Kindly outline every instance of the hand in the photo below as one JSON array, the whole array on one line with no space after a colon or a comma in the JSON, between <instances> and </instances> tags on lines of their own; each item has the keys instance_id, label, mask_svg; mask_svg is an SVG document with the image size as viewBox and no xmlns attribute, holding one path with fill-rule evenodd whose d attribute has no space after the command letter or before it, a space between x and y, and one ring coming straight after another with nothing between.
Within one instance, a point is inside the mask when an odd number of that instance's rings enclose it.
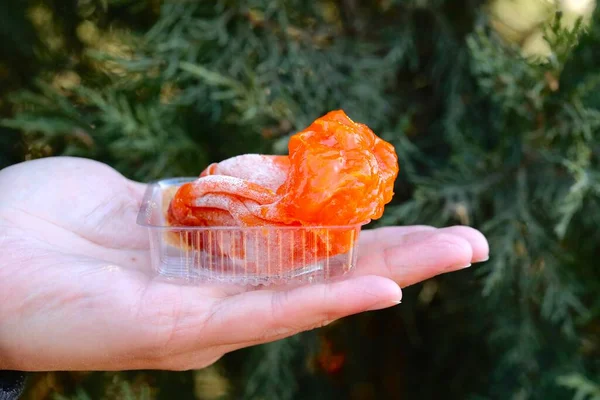
<instances>
[{"instance_id":1,"label":"hand","mask_svg":"<svg viewBox=\"0 0 600 400\"><path fill-rule=\"evenodd\" d=\"M15 165L0 172L0 369L39 371L57 370L196 369L209 365L229 351L280 339L349 315L394 306L401 300L401 287L487 259L489 245L480 233L466 226L438 229L421 226L385 228L361 233L358 267L352 277L331 283L284 289L246 291L209 285L197 287L178 285L154 278L149 272L147 232L134 223L145 185L127 180L111 168L93 161L73 158L48 158Z\"/></svg>"}]
</instances>

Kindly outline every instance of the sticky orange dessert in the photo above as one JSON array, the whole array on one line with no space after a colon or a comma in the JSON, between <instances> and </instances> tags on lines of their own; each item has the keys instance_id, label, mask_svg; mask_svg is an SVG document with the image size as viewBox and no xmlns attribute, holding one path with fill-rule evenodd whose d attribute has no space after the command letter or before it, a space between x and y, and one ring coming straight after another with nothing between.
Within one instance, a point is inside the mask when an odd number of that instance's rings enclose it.
<instances>
[{"instance_id":1,"label":"sticky orange dessert","mask_svg":"<svg viewBox=\"0 0 600 400\"><path fill-rule=\"evenodd\" d=\"M397 156L393 146L375 135L366 125L352 121L342 110L336 110L318 118L310 126L290 137L288 156L248 154L235 157L208 166L195 181L183 184L177 191L171 201L167 213L167 222L173 226L233 227L303 227L307 229L283 229L274 236L273 231L252 238L251 248L270 248L286 261L306 262L307 257L313 261L347 252L357 239L355 227L382 217L384 206L392 200L394 183L399 171ZM241 229L235 234L209 244L204 240L197 240L192 246L203 250L240 259L248 256L247 234Z\"/></svg>"}]
</instances>

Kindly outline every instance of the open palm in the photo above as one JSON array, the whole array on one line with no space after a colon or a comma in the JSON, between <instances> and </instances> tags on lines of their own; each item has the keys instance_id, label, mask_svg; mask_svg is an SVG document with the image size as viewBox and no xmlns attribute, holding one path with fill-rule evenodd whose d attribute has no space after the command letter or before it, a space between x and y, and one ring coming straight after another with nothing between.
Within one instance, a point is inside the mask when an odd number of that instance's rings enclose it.
<instances>
[{"instance_id":1,"label":"open palm","mask_svg":"<svg viewBox=\"0 0 600 400\"><path fill-rule=\"evenodd\" d=\"M389 307L399 303L402 287L488 259L488 246L484 237L474 229L465 227L435 228L422 226L396 227L365 231L361 236L357 269L351 277L338 281L291 288L251 290L213 285L185 286L155 278L150 271L147 233L134 222L146 186L128 180L106 165L83 159L58 157L26 162L0 171L0 369L37 370L59 370L192 369L207 366L226 353L240 348L280 339L352 314Z\"/></svg>"}]
</instances>

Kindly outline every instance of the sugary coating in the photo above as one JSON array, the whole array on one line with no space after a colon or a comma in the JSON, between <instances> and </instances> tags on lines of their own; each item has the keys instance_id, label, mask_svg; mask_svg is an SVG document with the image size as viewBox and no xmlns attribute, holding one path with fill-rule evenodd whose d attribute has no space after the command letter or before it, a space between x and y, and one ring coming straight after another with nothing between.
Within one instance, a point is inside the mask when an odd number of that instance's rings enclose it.
<instances>
[{"instance_id":1,"label":"sugary coating","mask_svg":"<svg viewBox=\"0 0 600 400\"><path fill-rule=\"evenodd\" d=\"M256 183L230 176L222 175L209 175L192 182L185 183L179 188L171 202L168 213L168 221L174 225L201 226L215 226L205 219L213 215L205 215L206 209L213 210L220 210L228 214L243 226L252 225L259 225L261 221L250 213L244 205L244 200L249 200L257 204L271 204L277 199L277 195L271 190Z\"/></svg>"},{"instance_id":2,"label":"sugary coating","mask_svg":"<svg viewBox=\"0 0 600 400\"><path fill-rule=\"evenodd\" d=\"M264 234L249 239L245 231L229 232L219 240L207 242L202 234L187 243L217 256L225 255L243 261L246 266L248 259L254 260L255 269L262 268L253 249L277 248L279 256L291 264L313 261L349 251L357 238L354 226L344 230L332 230L312 227L361 225L382 216L384 207L392 198L394 182L398 173L398 161L393 146L377 137L366 125L353 122L342 110L329 113L313 122L309 127L291 137L289 145L289 156L276 156L249 154L231 158L208 166L195 181L182 185L171 200L167 213L167 220L172 226L269 227L285 226L310 227L301 231L280 231L278 239L273 241L274 231L266 229Z\"/></svg>"},{"instance_id":3,"label":"sugary coating","mask_svg":"<svg viewBox=\"0 0 600 400\"><path fill-rule=\"evenodd\" d=\"M209 165L199 176L202 177L213 175L225 175L239 178L243 180L255 183L276 192L279 187L284 183L288 175L290 165L289 156L284 156L249 154L233 157L220 162Z\"/></svg>"}]
</instances>

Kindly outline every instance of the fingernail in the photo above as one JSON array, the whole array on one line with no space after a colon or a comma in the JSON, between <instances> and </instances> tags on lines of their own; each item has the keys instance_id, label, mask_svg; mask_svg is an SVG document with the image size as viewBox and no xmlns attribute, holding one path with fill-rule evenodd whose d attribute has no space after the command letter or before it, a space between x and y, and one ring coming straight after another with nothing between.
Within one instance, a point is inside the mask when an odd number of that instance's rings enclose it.
<instances>
[{"instance_id":1,"label":"fingernail","mask_svg":"<svg viewBox=\"0 0 600 400\"><path fill-rule=\"evenodd\" d=\"M450 271L455 271L465 269L471 266L472 264L470 263L466 265L456 265L449 268Z\"/></svg>"},{"instance_id":2,"label":"fingernail","mask_svg":"<svg viewBox=\"0 0 600 400\"><path fill-rule=\"evenodd\" d=\"M488 256L482 259L478 259L472 262L477 263L485 262L489 260L489 254Z\"/></svg>"},{"instance_id":3,"label":"fingernail","mask_svg":"<svg viewBox=\"0 0 600 400\"><path fill-rule=\"evenodd\" d=\"M369 308L367 311L374 311L392 307L397 305L401 303L401 300L395 300L390 303L389 301L377 303Z\"/></svg>"}]
</instances>

